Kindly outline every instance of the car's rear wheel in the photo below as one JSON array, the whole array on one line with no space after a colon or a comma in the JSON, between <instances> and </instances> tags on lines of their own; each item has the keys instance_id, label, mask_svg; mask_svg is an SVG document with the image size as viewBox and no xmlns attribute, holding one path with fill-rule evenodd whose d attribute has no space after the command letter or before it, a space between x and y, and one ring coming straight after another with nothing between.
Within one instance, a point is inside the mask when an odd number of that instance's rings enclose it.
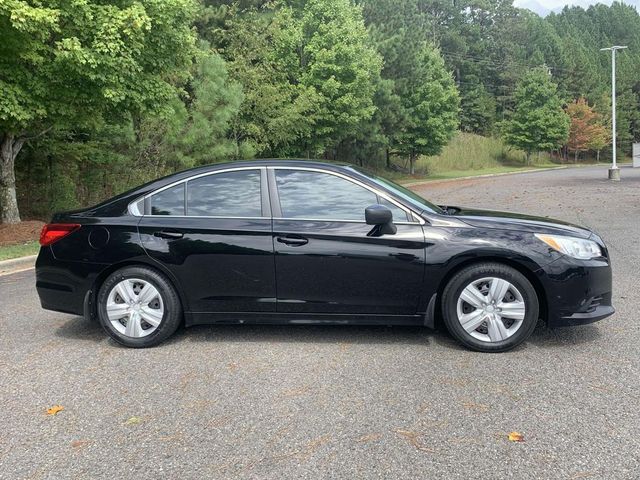
<instances>
[{"instance_id":1,"label":"car's rear wheel","mask_svg":"<svg viewBox=\"0 0 640 480\"><path fill-rule=\"evenodd\" d=\"M539 304L535 289L524 275L515 269L506 265L495 263L480 263L465 268L456 274L449 282L443 291L442 306L444 322L452 336L465 345L475 350L486 352L499 352L511 349L518 345L531 335L537 323L539 310Z\"/></svg>"},{"instance_id":2,"label":"car's rear wheel","mask_svg":"<svg viewBox=\"0 0 640 480\"><path fill-rule=\"evenodd\" d=\"M144 267L133 266L118 270L107 277L100 288L97 299L98 315L101 324L107 333L120 344L130 347L139 348L155 346L173 334L181 323L182 311L178 296L170 282L162 275L154 270Z\"/></svg>"}]
</instances>

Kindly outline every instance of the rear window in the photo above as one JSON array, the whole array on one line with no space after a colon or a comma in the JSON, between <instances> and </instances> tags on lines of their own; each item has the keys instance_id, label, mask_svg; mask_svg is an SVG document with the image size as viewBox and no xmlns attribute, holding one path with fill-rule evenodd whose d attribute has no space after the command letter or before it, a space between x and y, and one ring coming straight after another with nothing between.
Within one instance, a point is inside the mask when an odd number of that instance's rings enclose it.
<instances>
[{"instance_id":1,"label":"rear window","mask_svg":"<svg viewBox=\"0 0 640 480\"><path fill-rule=\"evenodd\" d=\"M262 213L261 192L261 175L260 170L239 170L214 174L190 180L187 187L187 210L189 216L253 217L260 217Z\"/></svg>"},{"instance_id":2,"label":"rear window","mask_svg":"<svg viewBox=\"0 0 640 480\"><path fill-rule=\"evenodd\" d=\"M184 215L185 211L185 206L184 183L183 183L159 192L150 197L151 213L153 215Z\"/></svg>"}]
</instances>

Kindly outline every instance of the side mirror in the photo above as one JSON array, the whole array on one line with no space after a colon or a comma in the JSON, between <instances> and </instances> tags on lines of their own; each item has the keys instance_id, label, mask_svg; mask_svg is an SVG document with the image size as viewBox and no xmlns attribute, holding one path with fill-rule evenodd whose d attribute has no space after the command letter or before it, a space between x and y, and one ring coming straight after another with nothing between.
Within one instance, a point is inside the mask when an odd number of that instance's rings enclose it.
<instances>
[{"instance_id":1,"label":"side mirror","mask_svg":"<svg viewBox=\"0 0 640 480\"><path fill-rule=\"evenodd\" d=\"M385 234L395 234L397 231L397 227L393 224L392 211L383 205L376 204L370 206L365 209L365 220L368 225L374 225L374 228L369 232L368 236L379 236Z\"/></svg>"}]
</instances>

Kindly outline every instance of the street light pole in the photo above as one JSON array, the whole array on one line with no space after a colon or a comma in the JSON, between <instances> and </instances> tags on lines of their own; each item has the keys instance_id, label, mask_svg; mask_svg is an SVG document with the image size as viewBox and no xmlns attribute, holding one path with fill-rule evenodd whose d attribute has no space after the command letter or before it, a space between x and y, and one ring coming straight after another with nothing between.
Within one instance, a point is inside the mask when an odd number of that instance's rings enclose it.
<instances>
[{"instance_id":1,"label":"street light pole","mask_svg":"<svg viewBox=\"0 0 640 480\"><path fill-rule=\"evenodd\" d=\"M613 46L609 48L602 48L601 51L612 51L612 166L609 170L609 179L619 181L620 179L620 174L616 159L617 152L616 145L616 51L622 49L626 49L628 46Z\"/></svg>"}]
</instances>

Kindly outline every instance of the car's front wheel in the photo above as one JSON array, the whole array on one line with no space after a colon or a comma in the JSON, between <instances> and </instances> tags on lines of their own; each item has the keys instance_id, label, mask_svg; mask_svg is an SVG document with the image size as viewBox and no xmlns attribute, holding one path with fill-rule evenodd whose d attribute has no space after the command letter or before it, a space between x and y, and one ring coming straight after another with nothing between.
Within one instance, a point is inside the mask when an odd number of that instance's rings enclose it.
<instances>
[{"instance_id":1,"label":"car's front wheel","mask_svg":"<svg viewBox=\"0 0 640 480\"><path fill-rule=\"evenodd\" d=\"M105 331L117 342L128 347L140 348L155 346L173 334L181 323L182 311L178 296L170 282L162 275L154 270L144 267L133 266L121 269L108 276L103 283L98 293L97 302L98 318Z\"/></svg>"},{"instance_id":2,"label":"car's front wheel","mask_svg":"<svg viewBox=\"0 0 640 480\"><path fill-rule=\"evenodd\" d=\"M539 311L539 304L535 289L524 275L515 269L506 265L495 263L480 263L464 268L451 279L443 291L442 306L444 322L451 335L463 344L475 350L486 352L502 352L513 348L528 338L536 327Z\"/></svg>"}]
</instances>

